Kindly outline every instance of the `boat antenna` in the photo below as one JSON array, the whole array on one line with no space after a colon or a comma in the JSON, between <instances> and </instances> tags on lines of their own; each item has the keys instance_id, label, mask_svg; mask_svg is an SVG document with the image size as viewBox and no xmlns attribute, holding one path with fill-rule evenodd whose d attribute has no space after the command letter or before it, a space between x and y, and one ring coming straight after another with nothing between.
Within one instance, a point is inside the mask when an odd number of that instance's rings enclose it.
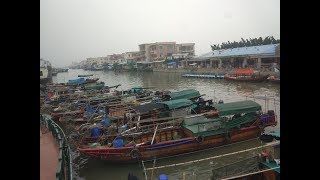
<instances>
[{"instance_id":1,"label":"boat antenna","mask_svg":"<svg viewBox=\"0 0 320 180\"><path fill-rule=\"evenodd\" d=\"M146 171L147 171L144 165L144 161L142 160L141 162L142 164L145 177L146 180L148 179L147 176Z\"/></svg>"},{"instance_id":2,"label":"boat antenna","mask_svg":"<svg viewBox=\"0 0 320 180\"><path fill-rule=\"evenodd\" d=\"M266 94L265 96L265 111L266 113L267 100Z\"/></svg>"},{"instance_id":3,"label":"boat antenna","mask_svg":"<svg viewBox=\"0 0 320 180\"><path fill-rule=\"evenodd\" d=\"M158 126L158 123L155 129L151 143L151 146L153 144L157 130Z\"/></svg>"},{"instance_id":4,"label":"boat antenna","mask_svg":"<svg viewBox=\"0 0 320 180\"><path fill-rule=\"evenodd\" d=\"M151 178L150 179L152 180L153 178L154 170L156 159L156 157L153 162L153 168L151 174Z\"/></svg>"},{"instance_id":5,"label":"boat antenna","mask_svg":"<svg viewBox=\"0 0 320 180\"><path fill-rule=\"evenodd\" d=\"M275 118L277 122L277 118L276 111L277 113L276 108L276 101L274 97L274 104L275 114Z\"/></svg>"}]
</instances>

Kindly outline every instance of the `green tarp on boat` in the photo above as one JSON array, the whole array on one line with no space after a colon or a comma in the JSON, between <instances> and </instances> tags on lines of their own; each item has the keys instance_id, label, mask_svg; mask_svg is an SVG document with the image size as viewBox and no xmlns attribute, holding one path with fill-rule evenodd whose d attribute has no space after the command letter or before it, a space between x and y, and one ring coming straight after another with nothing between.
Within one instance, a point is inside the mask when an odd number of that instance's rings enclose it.
<instances>
[{"instance_id":1,"label":"green tarp on boat","mask_svg":"<svg viewBox=\"0 0 320 180\"><path fill-rule=\"evenodd\" d=\"M198 123L194 123L190 125L188 125L185 123L182 124L182 128L183 127L191 131L195 137L199 135L204 136L208 136L226 133L230 129L234 128L246 123L255 121L257 117L258 116L254 113L249 113L240 117L230 120L227 121L222 118L214 118L200 119Z\"/></svg>"},{"instance_id":2,"label":"green tarp on boat","mask_svg":"<svg viewBox=\"0 0 320 180\"><path fill-rule=\"evenodd\" d=\"M200 95L199 91L198 91L194 89L189 89L185 90L176 92L171 92L173 93L168 94L172 100L181 99L191 99L197 97L201 96Z\"/></svg>"},{"instance_id":3,"label":"green tarp on boat","mask_svg":"<svg viewBox=\"0 0 320 180\"><path fill-rule=\"evenodd\" d=\"M104 87L104 83L89 83L91 84L87 84L83 87L85 87L85 89L89 90L93 90L94 89L96 90L100 90Z\"/></svg>"},{"instance_id":4,"label":"green tarp on boat","mask_svg":"<svg viewBox=\"0 0 320 180\"><path fill-rule=\"evenodd\" d=\"M214 106L218 111L220 116L231 115L242 113L246 113L255 112L261 110L261 106L257 103L253 101L249 100L245 101L241 101L228 103L214 105Z\"/></svg>"},{"instance_id":5,"label":"green tarp on boat","mask_svg":"<svg viewBox=\"0 0 320 180\"><path fill-rule=\"evenodd\" d=\"M171 110L172 109L177 109L179 108L191 106L194 103L190 100L186 99L176 99L178 100L174 100L168 101L160 102L160 104L164 104L167 108Z\"/></svg>"}]
</instances>

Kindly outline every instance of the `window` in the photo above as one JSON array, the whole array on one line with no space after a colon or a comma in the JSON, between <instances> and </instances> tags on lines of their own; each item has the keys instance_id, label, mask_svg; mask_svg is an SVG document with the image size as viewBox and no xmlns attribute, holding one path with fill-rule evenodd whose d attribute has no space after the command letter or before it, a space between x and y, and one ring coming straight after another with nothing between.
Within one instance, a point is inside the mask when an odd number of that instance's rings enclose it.
<instances>
[{"instance_id":1,"label":"window","mask_svg":"<svg viewBox=\"0 0 320 180\"><path fill-rule=\"evenodd\" d=\"M162 45L160 45L159 48L162 49L163 49Z\"/></svg>"},{"instance_id":2,"label":"window","mask_svg":"<svg viewBox=\"0 0 320 180\"><path fill-rule=\"evenodd\" d=\"M43 72L41 70L40 72L40 76L43 76Z\"/></svg>"}]
</instances>

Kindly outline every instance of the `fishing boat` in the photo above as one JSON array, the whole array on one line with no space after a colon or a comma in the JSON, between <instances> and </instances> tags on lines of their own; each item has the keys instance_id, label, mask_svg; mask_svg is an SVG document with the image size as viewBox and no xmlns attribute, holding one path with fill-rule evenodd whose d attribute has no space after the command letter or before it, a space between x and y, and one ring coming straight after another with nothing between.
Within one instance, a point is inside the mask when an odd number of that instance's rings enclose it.
<instances>
[{"instance_id":1,"label":"fishing boat","mask_svg":"<svg viewBox=\"0 0 320 180\"><path fill-rule=\"evenodd\" d=\"M261 180L280 180L280 141L277 142L271 142L264 145L264 149L262 149L262 153L259 153L250 158L247 158L243 160L238 161L234 163L225 165L223 166L212 170L213 175L212 175L211 179L217 179L240 180L250 179ZM235 170L230 172L230 169L238 169L250 163L250 168L248 168L244 171L240 172Z\"/></svg>"},{"instance_id":2,"label":"fishing boat","mask_svg":"<svg viewBox=\"0 0 320 180\"><path fill-rule=\"evenodd\" d=\"M100 78L91 78L93 79L89 78L86 78L86 79L82 77L81 78L73 79L74 80L69 80L67 83L67 85L71 85L75 86L84 84L97 82L99 79Z\"/></svg>"},{"instance_id":3,"label":"fishing boat","mask_svg":"<svg viewBox=\"0 0 320 180\"><path fill-rule=\"evenodd\" d=\"M84 75L78 75L78 77L89 77L94 75L92 74L88 74Z\"/></svg>"},{"instance_id":4,"label":"fishing boat","mask_svg":"<svg viewBox=\"0 0 320 180\"><path fill-rule=\"evenodd\" d=\"M92 66L91 70L96 71L104 70L104 65L100 64L96 64L92 65Z\"/></svg>"},{"instance_id":5,"label":"fishing boat","mask_svg":"<svg viewBox=\"0 0 320 180\"><path fill-rule=\"evenodd\" d=\"M268 79L268 83L269 82L277 84L280 84L280 77L271 76L269 77L268 77L267 81Z\"/></svg>"},{"instance_id":6,"label":"fishing boat","mask_svg":"<svg viewBox=\"0 0 320 180\"><path fill-rule=\"evenodd\" d=\"M239 70L235 70L234 73L230 74L226 74L224 77L224 79L232 81L247 82L260 82L267 81L267 79L269 76L270 75L265 75L263 76L259 74L261 73L256 74L256 72L252 69L237 69Z\"/></svg>"},{"instance_id":7,"label":"fishing boat","mask_svg":"<svg viewBox=\"0 0 320 180\"><path fill-rule=\"evenodd\" d=\"M162 99L165 100L170 100L183 99L187 99L194 100L204 95L200 95L200 92L194 89L185 89L187 90L183 90L175 92L169 92L165 94L162 95Z\"/></svg>"},{"instance_id":8,"label":"fishing boat","mask_svg":"<svg viewBox=\"0 0 320 180\"><path fill-rule=\"evenodd\" d=\"M142 133L138 135L124 136L117 136L112 142L96 141L86 142L81 140L77 148L80 153L112 162L123 162L121 163L136 162L142 160L148 160L156 158L160 158L192 152L246 140L259 137L264 128L265 127L275 125L277 124L273 110L261 115L261 106L257 103L253 101L242 101L238 102L221 104L216 104L215 107L218 110L219 118L206 118L201 120L189 121L183 121L181 125L175 128L167 129L163 128L159 129L155 128L154 132ZM97 146L92 147L92 143L96 143Z\"/></svg>"}]
</instances>

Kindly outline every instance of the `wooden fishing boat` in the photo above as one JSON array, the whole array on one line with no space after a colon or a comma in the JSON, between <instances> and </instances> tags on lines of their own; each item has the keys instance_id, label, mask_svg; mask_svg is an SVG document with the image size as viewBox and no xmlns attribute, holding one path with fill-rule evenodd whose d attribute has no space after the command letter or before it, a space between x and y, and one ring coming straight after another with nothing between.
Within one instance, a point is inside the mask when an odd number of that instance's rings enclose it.
<instances>
[{"instance_id":1,"label":"wooden fishing boat","mask_svg":"<svg viewBox=\"0 0 320 180\"><path fill-rule=\"evenodd\" d=\"M256 112L261 110L261 106L253 101L242 101L233 103L219 104L215 105L220 116L219 118L209 119L208 118L201 121L183 121L182 125L175 128L167 129L158 129L156 128L154 132L142 133L138 135L126 136L118 136L111 142L105 142L97 140L100 144L94 147L90 143L81 140L78 146L78 151L83 154L113 162L121 162L125 163L130 162L136 162L139 160L145 160L183 154L195 151L250 139L258 137L266 126L276 125L275 115L271 113L267 114L259 114Z\"/></svg>"},{"instance_id":2,"label":"wooden fishing boat","mask_svg":"<svg viewBox=\"0 0 320 180\"><path fill-rule=\"evenodd\" d=\"M251 158L236 162L239 166L244 164L242 163L248 162L249 159L251 162L250 164L255 164L258 166L252 166L251 169L248 169L247 173L239 174L240 173L233 174L238 171L233 171L223 172L228 170L229 169L233 169L238 168L232 164L226 165L212 170L213 175L210 179L217 179L240 180L245 180L249 179L260 180L279 180L280 178L280 140L279 143L269 146L271 147L267 147L263 150L263 153L259 153L258 155ZM228 172L232 173L231 174L227 176ZM269 153L273 151L273 153L269 154ZM268 145L269 143L265 144Z\"/></svg>"},{"instance_id":3,"label":"wooden fishing boat","mask_svg":"<svg viewBox=\"0 0 320 180\"><path fill-rule=\"evenodd\" d=\"M100 78L86 78L86 79L82 77L81 78L73 79L74 80L69 80L66 85L73 86L78 86L84 84L97 82L99 79Z\"/></svg>"},{"instance_id":4,"label":"wooden fishing boat","mask_svg":"<svg viewBox=\"0 0 320 180\"><path fill-rule=\"evenodd\" d=\"M204 95L200 95L200 92L194 89L187 89L185 90L174 92L169 92L165 94L162 95L162 99L167 101L169 100L184 99L188 99L193 100L197 99L202 96Z\"/></svg>"},{"instance_id":5,"label":"wooden fishing boat","mask_svg":"<svg viewBox=\"0 0 320 180\"><path fill-rule=\"evenodd\" d=\"M89 77L94 75L92 74L89 74L85 75L78 75L78 77Z\"/></svg>"},{"instance_id":6,"label":"wooden fishing boat","mask_svg":"<svg viewBox=\"0 0 320 180\"><path fill-rule=\"evenodd\" d=\"M161 125L171 122L175 118L181 118L185 117L185 121L190 121L190 119L201 119L211 117L218 117L218 114L216 110L212 105L212 100L197 102L192 102L191 100L183 99L179 99L175 100L167 101L155 103L148 103L141 105L131 107L129 106L123 107L111 105L106 106L108 110L108 125L113 122L115 126L110 132L110 129L105 127L104 119L101 118L101 122L97 122L102 134L109 135L115 132L114 129L117 129L117 133L120 126L125 127L125 131L126 130L133 128L141 129L141 125L147 127L149 131L152 126L155 128L155 124L161 123ZM89 131L93 124L88 124L82 128L84 129L79 129L79 134L84 134L84 131ZM194 109L194 105L196 105L196 110ZM142 130L145 132L147 130Z\"/></svg>"},{"instance_id":7,"label":"wooden fishing boat","mask_svg":"<svg viewBox=\"0 0 320 180\"><path fill-rule=\"evenodd\" d=\"M269 82L277 84L280 84L280 78L278 77L277 77L272 76L268 77L267 81L268 79L268 83Z\"/></svg>"},{"instance_id":8,"label":"wooden fishing boat","mask_svg":"<svg viewBox=\"0 0 320 180\"><path fill-rule=\"evenodd\" d=\"M98 78L94 78L90 79L92 78L87 78L84 84L90 83L94 83L98 81L100 79Z\"/></svg>"},{"instance_id":9,"label":"wooden fishing boat","mask_svg":"<svg viewBox=\"0 0 320 180\"><path fill-rule=\"evenodd\" d=\"M224 79L232 81L247 82L260 82L267 81L267 78L270 76L268 75L263 76L259 74L255 74L255 71L252 69L237 69L239 70L235 70L233 74L226 74L224 77Z\"/></svg>"}]
</instances>

